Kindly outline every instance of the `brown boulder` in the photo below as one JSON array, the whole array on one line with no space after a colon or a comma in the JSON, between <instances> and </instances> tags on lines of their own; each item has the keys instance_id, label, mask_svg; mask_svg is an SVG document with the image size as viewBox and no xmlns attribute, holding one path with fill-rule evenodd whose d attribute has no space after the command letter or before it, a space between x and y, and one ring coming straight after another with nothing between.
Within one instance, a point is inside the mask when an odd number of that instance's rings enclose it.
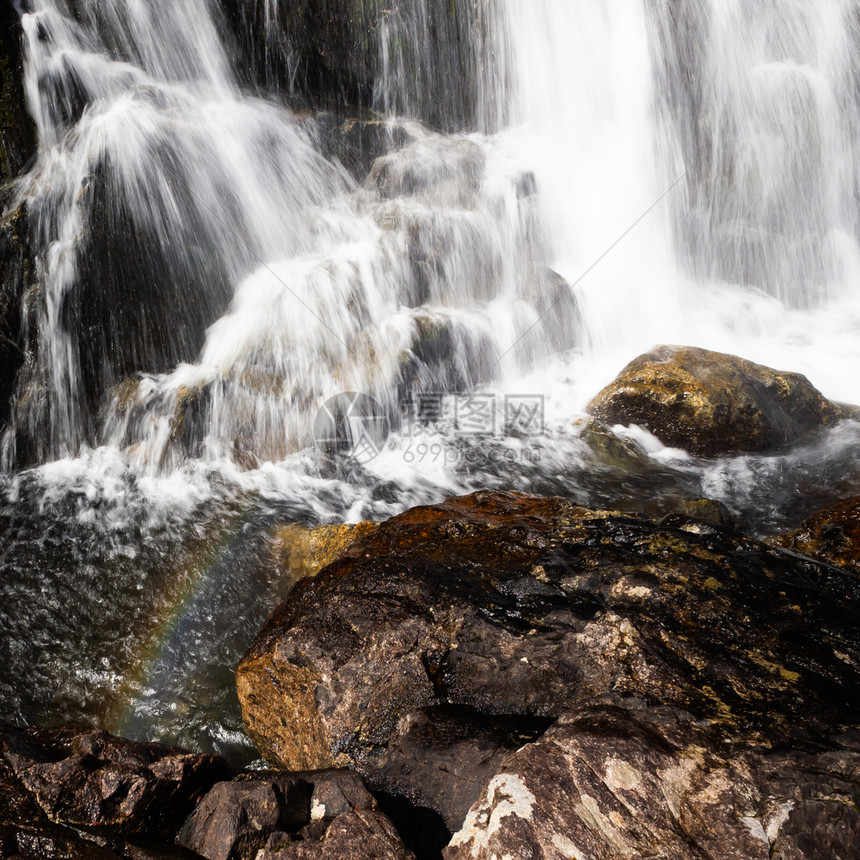
<instances>
[{"instance_id":1,"label":"brown boulder","mask_svg":"<svg viewBox=\"0 0 860 860\"><path fill-rule=\"evenodd\" d=\"M298 842L279 845L277 839L271 840L271 845L258 854L254 860L341 860L345 858L372 858L376 860L414 860L414 856L403 844L391 822L379 810L359 809L341 814L325 827L318 838L308 838Z\"/></svg>"},{"instance_id":2,"label":"brown boulder","mask_svg":"<svg viewBox=\"0 0 860 860\"><path fill-rule=\"evenodd\" d=\"M411 857L391 823L380 811L358 775L348 770L298 773L274 773L260 772L244 774L230 782L219 783L204 798L183 826L176 840L208 860L286 860L290 858L316 858L359 856L405 859Z\"/></svg>"},{"instance_id":3,"label":"brown boulder","mask_svg":"<svg viewBox=\"0 0 860 860\"><path fill-rule=\"evenodd\" d=\"M710 457L742 452L768 452L801 440L810 434L850 416L856 411L828 400L801 374L778 371L735 356L685 346L660 346L629 363L614 380L589 403L588 412L607 424L636 424L648 430L666 445L684 449L695 455Z\"/></svg>"},{"instance_id":4,"label":"brown boulder","mask_svg":"<svg viewBox=\"0 0 860 860\"><path fill-rule=\"evenodd\" d=\"M291 769L351 765L374 785L388 788L434 808L456 827L454 805L439 800L447 795L463 805L469 798L448 753L465 737L455 723L447 740L418 722L449 706L485 719L554 720L598 695L634 694L681 708L741 732L756 731L788 742L798 736L813 737L855 717L860 703L860 645L854 632L860 616L860 582L828 566L774 550L711 523L681 515L664 524L582 508L560 499L542 499L514 493L481 493L396 516L353 544L348 556L299 584L264 627L238 669L237 682L247 730L269 762ZM492 759L502 743L469 752L475 762Z\"/></svg>"},{"instance_id":5,"label":"brown boulder","mask_svg":"<svg viewBox=\"0 0 860 860\"><path fill-rule=\"evenodd\" d=\"M269 835L275 832L298 829L310 821L311 787L308 783L288 775L273 776L252 774L229 782L222 782L215 785L201 801L183 826L177 838L178 843L211 860L237 860L254 856L264 846Z\"/></svg>"},{"instance_id":6,"label":"brown boulder","mask_svg":"<svg viewBox=\"0 0 860 860\"><path fill-rule=\"evenodd\" d=\"M411 712L399 720L384 750L374 757L372 775L375 787L393 795L406 796L414 805L438 811L447 830L452 833L459 828L475 798L479 786L493 776L508 753L543 733L552 721L537 718L530 721L518 717L485 715L471 709L449 705Z\"/></svg>"},{"instance_id":7,"label":"brown boulder","mask_svg":"<svg viewBox=\"0 0 860 860\"><path fill-rule=\"evenodd\" d=\"M118 855L87 840L73 830L50 821L44 812L18 781L8 763L0 757L0 857L40 860L57 857L66 860L117 860Z\"/></svg>"},{"instance_id":8,"label":"brown boulder","mask_svg":"<svg viewBox=\"0 0 860 860\"><path fill-rule=\"evenodd\" d=\"M139 743L113 737L102 731L72 726L60 729L30 729L24 732L7 731L0 734L0 754L19 782L52 821L76 827L105 827L116 833L170 841L197 801L213 784L227 775L227 764L217 756L192 754L157 744Z\"/></svg>"},{"instance_id":9,"label":"brown boulder","mask_svg":"<svg viewBox=\"0 0 860 860\"><path fill-rule=\"evenodd\" d=\"M361 522L356 524L345 524L323 525L310 528L296 524L286 524L275 529L272 536L272 550L279 573L279 581L287 588L303 578L315 576L325 567L347 554L351 545L359 538L375 529L375 524L368 522Z\"/></svg>"}]
</instances>

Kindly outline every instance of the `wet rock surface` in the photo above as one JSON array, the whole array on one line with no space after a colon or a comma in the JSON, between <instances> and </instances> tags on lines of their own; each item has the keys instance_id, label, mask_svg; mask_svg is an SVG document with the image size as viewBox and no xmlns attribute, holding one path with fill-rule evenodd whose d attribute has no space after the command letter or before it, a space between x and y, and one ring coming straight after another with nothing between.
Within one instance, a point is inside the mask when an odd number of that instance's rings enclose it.
<instances>
[{"instance_id":1,"label":"wet rock surface","mask_svg":"<svg viewBox=\"0 0 860 860\"><path fill-rule=\"evenodd\" d=\"M358 774L347 771L323 771L311 773L251 773L214 786L182 828L177 841L210 860L275 860L279 858L313 858L359 856L406 858L412 856L405 848L392 824L380 811Z\"/></svg>"},{"instance_id":2,"label":"wet rock surface","mask_svg":"<svg viewBox=\"0 0 860 860\"><path fill-rule=\"evenodd\" d=\"M35 277L35 267L29 244L26 206L22 203L16 203L12 189L8 187L0 193L0 211L4 211L0 219L0 428L7 423L11 414L12 398L19 372L24 363L27 350L25 334L22 330L22 320L26 293L34 289Z\"/></svg>"},{"instance_id":3,"label":"wet rock surface","mask_svg":"<svg viewBox=\"0 0 860 860\"><path fill-rule=\"evenodd\" d=\"M356 810L344 813L336 818L327 826L322 825L314 830L319 833L319 838L308 838L294 844L283 844L278 836L271 840L266 848L257 855L257 860L336 860L347 857L366 857L378 860L413 860L414 856L403 844L391 822L377 810Z\"/></svg>"},{"instance_id":4,"label":"wet rock surface","mask_svg":"<svg viewBox=\"0 0 860 860\"><path fill-rule=\"evenodd\" d=\"M18 175L35 155L36 147L35 127L27 111L24 92L21 44L22 36L19 17L12 4L6 3L0 10L0 181L6 182Z\"/></svg>"},{"instance_id":5,"label":"wet rock surface","mask_svg":"<svg viewBox=\"0 0 860 860\"><path fill-rule=\"evenodd\" d=\"M415 131L406 123L393 120L388 121L369 110L348 115L336 113L319 114L315 117L319 130L320 142L323 150L328 156L337 158L355 180L362 181L369 173L376 159L384 156L387 152L399 149L411 142L415 136Z\"/></svg>"},{"instance_id":6,"label":"wet rock surface","mask_svg":"<svg viewBox=\"0 0 860 860\"><path fill-rule=\"evenodd\" d=\"M626 696L684 711L713 727L714 737L759 737L763 745L823 744L831 732L856 720L860 698L860 664L856 628L860 614L860 585L852 575L812 560L774 550L708 520L679 512L660 523L512 493L481 493L396 516L351 545L349 555L298 586L267 623L238 669L237 679L247 730L269 762L292 769L349 765L365 775L371 784L438 811L452 831L470 799L478 800L478 785L510 752L497 729L506 720L516 747L540 737L545 727L604 695ZM525 718L547 721L527 734ZM471 767L475 782L463 777Z\"/></svg>"},{"instance_id":7,"label":"wet rock surface","mask_svg":"<svg viewBox=\"0 0 860 860\"><path fill-rule=\"evenodd\" d=\"M853 497L821 510L809 517L794 531L778 536L768 541L773 545L791 550L826 561L860 575L860 498Z\"/></svg>"},{"instance_id":8,"label":"wet rock surface","mask_svg":"<svg viewBox=\"0 0 860 860\"><path fill-rule=\"evenodd\" d=\"M860 748L834 742L827 748L778 750L752 740L735 741L681 709L649 706L635 699L592 704L567 714L538 741L513 753L490 781L444 854L446 860L503 856L561 858L661 857L681 860L819 857L848 858L855 855L860 837Z\"/></svg>"},{"instance_id":9,"label":"wet rock surface","mask_svg":"<svg viewBox=\"0 0 860 860\"><path fill-rule=\"evenodd\" d=\"M280 581L290 586L300 579L315 576L325 567L348 554L351 546L358 538L375 530L376 524L368 522L362 522L357 524L325 525L310 528L295 524L282 525L274 530L272 537L272 551L275 563L281 573Z\"/></svg>"},{"instance_id":10,"label":"wet rock surface","mask_svg":"<svg viewBox=\"0 0 860 860\"><path fill-rule=\"evenodd\" d=\"M314 107L332 110L372 106L382 101L399 114L416 117L433 127L451 131L473 126L477 119L477 94L473 75L468 72L477 59L472 34L482 15L476 4L431 0L414 3L397 0L383 4L376 0L300 0L273 3L262 0L222 0L221 4L236 35L243 61L240 71L264 91L307 99ZM386 64L404 73L397 89L380 98Z\"/></svg>"},{"instance_id":11,"label":"wet rock surface","mask_svg":"<svg viewBox=\"0 0 860 860\"><path fill-rule=\"evenodd\" d=\"M366 764L366 771L374 785L391 794L403 796L416 806L438 811L446 828L452 832L459 827L475 799L477 789L495 773L508 752L540 736L552 722L541 718L495 717L485 715L466 707L437 706L410 713L400 719L385 750L373 755Z\"/></svg>"},{"instance_id":12,"label":"wet rock surface","mask_svg":"<svg viewBox=\"0 0 860 860\"><path fill-rule=\"evenodd\" d=\"M104 732L77 727L53 730L32 729L25 732L4 732L1 736L3 758L19 782L50 819L69 825L106 827L118 833L137 835L153 839L170 839L201 797L215 781L228 776L227 766L220 757L187 753L157 744L138 743L113 737Z\"/></svg>"},{"instance_id":13,"label":"wet rock surface","mask_svg":"<svg viewBox=\"0 0 860 860\"><path fill-rule=\"evenodd\" d=\"M735 356L685 346L661 346L631 361L613 381L594 398L587 409L593 416L608 424L636 424L648 430L668 446L682 448L694 454L707 457L740 452L764 452L776 450L855 414L856 410L828 400L801 374L778 371Z\"/></svg>"},{"instance_id":14,"label":"wet rock surface","mask_svg":"<svg viewBox=\"0 0 860 860\"><path fill-rule=\"evenodd\" d=\"M216 860L272 860L279 858L375 857L408 860L412 855L357 773L341 770L297 773L249 772L230 780L226 763L217 756L197 755L156 744L132 742L79 726L67 726L56 730L0 728L0 857L21 860L154 860L201 857Z\"/></svg>"},{"instance_id":15,"label":"wet rock surface","mask_svg":"<svg viewBox=\"0 0 860 860\"><path fill-rule=\"evenodd\" d=\"M0 728L0 857L79 860L155 860L197 857L172 843L177 829L202 794L217 780L227 775L226 765L217 756L201 756L158 745L131 742L80 726L70 726L56 730Z\"/></svg>"}]
</instances>

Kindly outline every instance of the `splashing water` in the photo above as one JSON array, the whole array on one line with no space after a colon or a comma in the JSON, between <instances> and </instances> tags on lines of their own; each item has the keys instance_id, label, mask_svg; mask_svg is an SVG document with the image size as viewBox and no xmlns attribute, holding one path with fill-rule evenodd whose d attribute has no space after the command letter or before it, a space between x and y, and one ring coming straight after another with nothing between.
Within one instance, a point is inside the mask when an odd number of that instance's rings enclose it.
<instances>
[{"instance_id":1,"label":"splashing water","mask_svg":"<svg viewBox=\"0 0 860 860\"><path fill-rule=\"evenodd\" d=\"M21 374L13 419L3 439L0 499L8 638L0 683L11 717L22 721L86 716L133 734L244 754L230 671L252 631L281 596L266 545L271 523L374 519L460 491L489 486L563 494L582 503L661 513L679 497L719 498L761 533L784 528L831 494L857 492L858 429L849 423L807 446L772 456L698 462L634 430L621 434L633 453L625 470L605 463L581 436L577 420L588 399L632 357L659 342L691 343L807 374L829 397L860 401L860 315L858 239L858 3L846 1L742 3L738 0L579 0L486 0L369 4L335 87L379 113L348 118L377 137L357 166L331 150L326 116L291 108L311 70L300 27L284 0L247 0L238 43L264 30L262 93L251 94L232 61L224 14L209 0L33 0L24 16L27 97L41 140L37 164L16 186L27 208L39 286L26 312L32 357ZM354 390L373 396L396 428L384 451L362 467L314 450L314 418L330 397ZM473 394L493 413L493 430L471 434L457 407ZM543 397L539 424L525 432L507 419L508 402ZM405 420L405 402L433 405Z\"/></svg>"},{"instance_id":2,"label":"splashing water","mask_svg":"<svg viewBox=\"0 0 860 860\"><path fill-rule=\"evenodd\" d=\"M105 442L132 450L132 461L147 470L174 468L190 456L231 457L247 464L280 458L309 444L313 416L328 396L346 388L365 390L392 405L403 388L403 367L416 352L417 328L448 328L459 351L484 352L483 365L491 363L493 319L508 337L517 335L518 297L530 247L528 201L517 196L517 168L500 164L494 142L480 136L446 138L414 127L408 147L378 161L362 189L315 150L312 124L283 109L242 96L231 76L209 7L201 0L184 4L180 25L163 34L169 4L83 3L76 22L62 2L43 0L24 18L28 49L28 93L40 128L40 161L22 191L29 200L44 293L32 386L43 385L49 396L26 399L15 421L28 431L38 461L75 453L83 443ZM200 403L201 444L171 450L190 395ZM466 360L466 385L480 380L481 372ZM104 402L112 403L100 428L94 417ZM469 316L478 328L454 324ZM7 464L15 454L7 437Z\"/></svg>"}]
</instances>

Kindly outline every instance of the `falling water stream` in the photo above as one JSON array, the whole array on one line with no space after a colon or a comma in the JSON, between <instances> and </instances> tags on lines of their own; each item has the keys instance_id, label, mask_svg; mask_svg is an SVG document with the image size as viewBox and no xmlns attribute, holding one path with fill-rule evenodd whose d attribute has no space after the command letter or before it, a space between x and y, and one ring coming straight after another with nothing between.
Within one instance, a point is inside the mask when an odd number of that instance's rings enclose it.
<instances>
[{"instance_id":1,"label":"falling water stream","mask_svg":"<svg viewBox=\"0 0 860 860\"><path fill-rule=\"evenodd\" d=\"M584 503L660 513L679 498L716 497L761 534L789 526L829 494L857 493L860 426L849 423L789 453L698 461L634 428L617 430L632 458L625 469L604 461L581 436L584 405L629 359L658 343L688 343L805 373L828 397L860 403L860 281L857 81L860 4L848 1L659 0L472 0L458 9L427 0L382 9L370 29L380 65L368 99L375 109L376 149L360 171L326 143L326 115L296 108L295 81L301 72L279 0L259 2L266 48L287 70L269 90L252 91L236 69L223 13L207 0L32 0L23 16L28 104L40 134L38 159L16 188L27 209L39 287L24 316L33 356L21 373L12 421L2 437L0 618L8 634L0 647L0 717L27 723L87 718L120 732L249 757L233 690L231 669L287 586L272 564L272 527L283 522L310 524L384 518L412 505L487 486L562 494ZM345 457L319 444L319 411L344 391L370 395L390 435L373 457Z\"/></svg>"}]
</instances>

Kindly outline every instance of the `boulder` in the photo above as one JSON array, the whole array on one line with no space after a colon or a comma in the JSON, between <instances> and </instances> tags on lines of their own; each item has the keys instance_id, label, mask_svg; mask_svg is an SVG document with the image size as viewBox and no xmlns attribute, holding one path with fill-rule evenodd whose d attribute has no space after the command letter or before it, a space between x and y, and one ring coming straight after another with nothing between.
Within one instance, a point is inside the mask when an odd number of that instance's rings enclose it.
<instances>
[{"instance_id":1,"label":"boulder","mask_svg":"<svg viewBox=\"0 0 860 860\"><path fill-rule=\"evenodd\" d=\"M592 704L567 714L537 742L512 753L486 786L444 854L445 860L490 860L501 856L559 858L651 857L678 860L751 860L854 857L860 849L860 748L833 743L824 749L785 752L745 741L733 742L714 726L705 725L681 709L647 705L637 699Z\"/></svg>"},{"instance_id":2,"label":"boulder","mask_svg":"<svg viewBox=\"0 0 860 860\"><path fill-rule=\"evenodd\" d=\"M22 35L19 16L13 4L5 3L0 11L0 182L7 182L21 173L36 154L36 129L27 109L23 84L23 60L21 47Z\"/></svg>"},{"instance_id":3,"label":"boulder","mask_svg":"<svg viewBox=\"0 0 860 860\"><path fill-rule=\"evenodd\" d=\"M3 731L0 735L0 749L4 761L20 784L52 821L75 827L103 827L119 834L139 836L155 840L171 840L200 797L217 781L227 776L227 766L219 756L191 754L157 744L139 743L113 737L104 732L77 726L51 730Z\"/></svg>"},{"instance_id":4,"label":"boulder","mask_svg":"<svg viewBox=\"0 0 860 860\"><path fill-rule=\"evenodd\" d=\"M289 769L352 766L370 781L434 807L452 826L469 795L457 770L444 765L459 743L477 769L506 746L489 718L503 718L526 738L535 738L534 720L553 721L599 695L636 695L679 708L742 733L755 731L782 742L815 737L855 718L860 700L860 646L855 629L860 617L860 583L849 574L736 535L719 524L681 515L665 523L582 508L560 499L542 499L514 493L480 493L396 516L351 545L349 555L298 585L268 621L237 670L238 691L248 732L268 761Z\"/></svg>"},{"instance_id":5,"label":"boulder","mask_svg":"<svg viewBox=\"0 0 860 860\"><path fill-rule=\"evenodd\" d=\"M289 775L272 776L252 774L230 782L222 782L215 785L203 799L183 826L177 838L178 842L210 860L238 860L245 857L254 857L272 833L298 829L309 823L311 812L311 785Z\"/></svg>"},{"instance_id":6,"label":"boulder","mask_svg":"<svg viewBox=\"0 0 860 860\"><path fill-rule=\"evenodd\" d=\"M276 837L270 840L269 845L256 856L255 860L340 860L344 858L373 858L377 860L414 860L414 855L404 846L391 822L380 811L363 809L346 812L338 816L327 826L322 827L318 838L308 838L292 843L282 843L282 837Z\"/></svg>"},{"instance_id":7,"label":"boulder","mask_svg":"<svg viewBox=\"0 0 860 860\"><path fill-rule=\"evenodd\" d=\"M0 758L0 858L17 857L36 860L58 857L68 860L115 860L120 856L86 839L76 831L50 821L45 813L18 781L8 763Z\"/></svg>"},{"instance_id":8,"label":"boulder","mask_svg":"<svg viewBox=\"0 0 860 860\"><path fill-rule=\"evenodd\" d=\"M232 781L217 784L203 799L182 828L176 840L209 860L274 860L278 858L317 858L359 856L386 858L411 858L390 822L381 812L359 776L349 771L330 770L321 772L285 773L254 772L241 775Z\"/></svg>"},{"instance_id":9,"label":"boulder","mask_svg":"<svg viewBox=\"0 0 860 860\"><path fill-rule=\"evenodd\" d=\"M589 413L607 424L639 425L652 433L667 446L682 448L697 456L710 457L743 452L766 453L797 442L856 413L855 409L829 401L801 374L778 371L735 356L685 346L660 346L629 363L614 381L600 392L587 407Z\"/></svg>"},{"instance_id":10,"label":"boulder","mask_svg":"<svg viewBox=\"0 0 860 860\"><path fill-rule=\"evenodd\" d=\"M82 728L69 727L57 730L0 728L0 856L25 860L164 860L197 857L172 844L177 817L190 807L184 796L193 781L202 775L203 767L178 790L165 789L165 783L179 783L168 771L184 770L187 776L192 769L182 759L189 755L173 750L161 757L166 748L124 741ZM145 811L148 804L165 809ZM223 773L219 767L210 780ZM73 746L78 753L67 756ZM196 792L191 791L190 805Z\"/></svg>"},{"instance_id":11,"label":"boulder","mask_svg":"<svg viewBox=\"0 0 860 860\"><path fill-rule=\"evenodd\" d=\"M347 554L352 544L360 537L373 531L376 526L369 521L356 524L341 524L323 525L310 528L295 524L286 524L275 529L272 536L272 550L276 566L279 572L278 580L282 588L289 589L296 582L307 577L315 576L325 567Z\"/></svg>"},{"instance_id":12,"label":"boulder","mask_svg":"<svg viewBox=\"0 0 860 860\"><path fill-rule=\"evenodd\" d=\"M223 0L222 4L243 59L239 71L263 91L306 101L313 107L348 113L356 107L379 107L426 122L431 126L448 132L477 126L479 109L475 81L479 57L476 50L475 29L483 26L481 8L475 2L452 3L447 0L424 0L420 2L363 0Z\"/></svg>"},{"instance_id":13,"label":"boulder","mask_svg":"<svg viewBox=\"0 0 860 860\"><path fill-rule=\"evenodd\" d=\"M406 797L415 806L438 811L449 835L459 828L476 797L478 787L494 775L508 752L541 735L552 722L544 719L485 715L471 708L447 705L427 708L409 713L398 721L384 751L374 758L369 775L376 787L390 794Z\"/></svg>"},{"instance_id":14,"label":"boulder","mask_svg":"<svg viewBox=\"0 0 860 860\"><path fill-rule=\"evenodd\" d=\"M853 497L814 513L793 531L767 540L771 545L788 549L834 564L856 573L860 573L860 497Z\"/></svg>"}]
</instances>

